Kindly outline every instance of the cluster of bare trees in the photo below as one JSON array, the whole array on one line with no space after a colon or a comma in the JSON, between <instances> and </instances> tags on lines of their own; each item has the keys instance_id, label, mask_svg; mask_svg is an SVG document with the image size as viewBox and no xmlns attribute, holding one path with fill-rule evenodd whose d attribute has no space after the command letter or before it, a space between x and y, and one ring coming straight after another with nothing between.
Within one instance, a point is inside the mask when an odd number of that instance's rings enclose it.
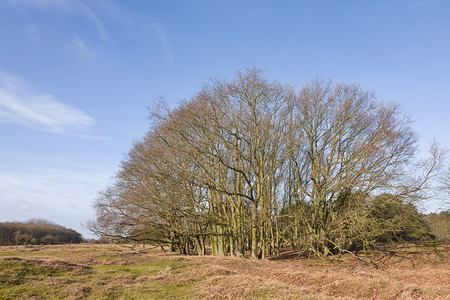
<instances>
[{"instance_id":1,"label":"cluster of bare trees","mask_svg":"<svg viewBox=\"0 0 450 300\"><path fill-rule=\"evenodd\" d=\"M50 221L42 219L32 219L26 222L8 222L0 223L0 245L33 245L50 244L73 243L78 243L82 242L82 238L81 234L75 231L56 224Z\"/></svg>"},{"instance_id":2,"label":"cluster of bare trees","mask_svg":"<svg viewBox=\"0 0 450 300\"><path fill-rule=\"evenodd\" d=\"M282 246L288 244L300 251L325 255L368 245L392 229L387 219L377 218L377 208L385 198L402 203L420 195L433 171L439 166L441 155L437 149L432 158L422 165L422 173L418 173L414 160L417 140L408 120L396 106L377 101L372 93L364 91L355 85L326 83L320 80L313 81L298 92L292 87L265 79L260 70L250 69L237 75L233 81L211 80L198 94L175 109L170 109L163 103L151 113L153 124L144 139L136 144L123 162L113 185L103 192L96 201L97 219L89 224L93 232L122 241L145 242L165 244L184 253L195 251L201 255L205 254L205 246L210 244L213 255L243 255L248 249L252 258L276 255Z\"/></svg>"}]
</instances>

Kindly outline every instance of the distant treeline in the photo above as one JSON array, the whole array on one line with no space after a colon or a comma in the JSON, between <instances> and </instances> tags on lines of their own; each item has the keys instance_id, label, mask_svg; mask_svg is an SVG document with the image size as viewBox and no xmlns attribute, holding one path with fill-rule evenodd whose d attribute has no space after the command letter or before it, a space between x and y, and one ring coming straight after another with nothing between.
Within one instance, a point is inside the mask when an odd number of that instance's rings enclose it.
<instances>
[{"instance_id":1,"label":"distant treeline","mask_svg":"<svg viewBox=\"0 0 450 300\"><path fill-rule=\"evenodd\" d=\"M82 235L74 230L66 228L47 220L39 219L33 219L26 222L8 222L0 223L0 245L31 245L50 244L73 243L79 243L83 241Z\"/></svg>"}]
</instances>

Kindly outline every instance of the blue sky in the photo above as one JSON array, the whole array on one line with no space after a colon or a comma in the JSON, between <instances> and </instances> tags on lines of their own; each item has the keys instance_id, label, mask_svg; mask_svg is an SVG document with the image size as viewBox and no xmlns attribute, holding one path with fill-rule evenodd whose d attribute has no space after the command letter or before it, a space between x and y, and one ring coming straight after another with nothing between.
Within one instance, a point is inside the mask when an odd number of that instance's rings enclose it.
<instances>
[{"instance_id":1,"label":"blue sky","mask_svg":"<svg viewBox=\"0 0 450 300\"><path fill-rule=\"evenodd\" d=\"M356 82L366 89L375 91L381 100L398 102L415 122L414 127L421 137L421 148L425 149L434 137L446 147L450 147L450 2L445 0L329 1L214 1L22 0L0 0L0 221L22 221L32 218L44 218L79 231L87 238L91 235L80 225L94 217L92 204L98 192L108 186L122 159L135 141L140 139L149 128L148 110L160 95L173 106L197 92L210 77L232 78L235 71L251 65L265 69L267 77L300 87L318 76L340 82ZM425 205L435 210L441 204L436 202Z\"/></svg>"}]
</instances>

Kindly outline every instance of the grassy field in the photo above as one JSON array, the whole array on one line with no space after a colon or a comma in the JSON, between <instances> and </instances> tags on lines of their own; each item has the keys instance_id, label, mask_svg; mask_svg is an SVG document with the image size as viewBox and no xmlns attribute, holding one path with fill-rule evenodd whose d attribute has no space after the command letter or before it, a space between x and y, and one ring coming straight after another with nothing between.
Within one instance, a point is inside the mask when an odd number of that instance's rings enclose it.
<instances>
[{"instance_id":1,"label":"grassy field","mask_svg":"<svg viewBox=\"0 0 450 300\"><path fill-rule=\"evenodd\" d=\"M183 256L163 251L159 248L132 248L118 246L81 244L77 245L18 247L0 247L0 299L217 299L257 299L261 298L294 299L450 299L450 278L449 245L435 245L424 247L410 245L394 249L380 249L367 257L377 263L367 263L348 255L337 261L327 262L311 259L297 259L293 253L285 252L279 259L257 260L227 257L223 258L213 257Z\"/></svg>"}]
</instances>

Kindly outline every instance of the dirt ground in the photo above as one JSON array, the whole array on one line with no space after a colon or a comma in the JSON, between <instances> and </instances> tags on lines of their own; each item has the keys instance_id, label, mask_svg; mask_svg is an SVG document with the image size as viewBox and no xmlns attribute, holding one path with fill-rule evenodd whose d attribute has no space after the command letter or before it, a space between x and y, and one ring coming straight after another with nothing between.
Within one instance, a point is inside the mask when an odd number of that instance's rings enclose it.
<instances>
[{"instance_id":1,"label":"dirt ground","mask_svg":"<svg viewBox=\"0 0 450 300\"><path fill-rule=\"evenodd\" d=\"M279 258L260 260L230 257L194 256L185 256L163 251L159 247L141 246L133 248L120 246L83 244L75 245L19 247L0 247L0 299L195 299L258 299L262 298L277 299L450 299L450 269L448 244L431 244L427 246L405 245L401 247L382 247L365 256L364 260L349 254L332 261L298 258L293 252L285 250Z\"/></svg>"}]
</instances>

